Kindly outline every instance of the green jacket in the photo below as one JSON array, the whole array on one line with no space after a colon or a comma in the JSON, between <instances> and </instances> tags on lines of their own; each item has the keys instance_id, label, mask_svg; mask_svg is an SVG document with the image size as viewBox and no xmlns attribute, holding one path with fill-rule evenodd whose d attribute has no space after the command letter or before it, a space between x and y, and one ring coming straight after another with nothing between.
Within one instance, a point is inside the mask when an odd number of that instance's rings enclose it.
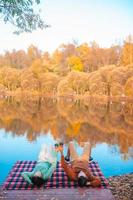
<instances>
[{"instance_id":1,"label":"green jacket","mask_svg":"<svg viewBox=\"0 0 133 200\"><path fill-rule=\"evenodd\" d=\"M56 168L57 160L57 152L54 152L54 158L52 163L48 162L49 161L37 162L37 163L33 171L31 172L22 172L21 174L23 177L28 183L32 184L31 177L33 177L36 172L39 171L41 172L42 176L43 179L46 180L51 177L53 173Z\"/></svg>"}]
</instances>

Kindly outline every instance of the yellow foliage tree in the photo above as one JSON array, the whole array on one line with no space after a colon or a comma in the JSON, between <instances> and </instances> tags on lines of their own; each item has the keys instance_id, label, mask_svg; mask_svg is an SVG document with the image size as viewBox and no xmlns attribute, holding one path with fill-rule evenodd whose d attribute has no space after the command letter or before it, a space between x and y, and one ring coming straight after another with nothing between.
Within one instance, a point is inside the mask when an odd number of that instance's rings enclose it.
<instances>
[{"instance_id":1,"label":"yellow foliage tree","mask_svg":"<svg viewBox=\"0 0 133 200\"><path fill-rule=\"evenodd\" d=\"M74 137L78 135L81 125L81 123L79 122L75 123L74 123L68 126L66 130L66 134L70 137L74 136L72 137Z\"/></svg>"},{"instance_id":2,"label":"yellow foliage tree","mask_svg":"<svg viewBox=\"0 0 133 200\"><path fill-rule=\"evenodd\" d=\"M71 70L82 71L83 71L83 64L80 58L76 56L71 56L67 58L67 62L68 66Z\"/></svg>"},{"instance_id":3,"label":"yellow foliage tree","mask_svg":"<svg viewBox=\"0 0 133 200\"><path fill-rule=\"evenodd\" d=\"M121 62L123 65L127 65L133 63L133 36L128 36L128 37L125 42L122 50Z\"/></svg>"}]
</instances>

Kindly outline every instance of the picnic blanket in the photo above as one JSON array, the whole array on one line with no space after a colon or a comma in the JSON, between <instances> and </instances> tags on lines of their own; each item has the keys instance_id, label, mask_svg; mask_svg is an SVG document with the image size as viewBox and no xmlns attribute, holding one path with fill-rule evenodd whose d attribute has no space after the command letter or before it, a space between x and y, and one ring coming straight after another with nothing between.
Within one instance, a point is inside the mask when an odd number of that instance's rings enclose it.
<instances>
[{"instance_id":1,"label":"picnic blanket","mask_svg":"<svg viewBox=\"0 0 133 200\"><path fill-rule=\"evenodd\" d=\"M8 190L24 190L39 189L37 186L27 183L21 175L21 172L28 171L32 171L34 168L37 162L35 161L17 161L10 172L6 180L3 185L3 189ZM77 188L78 186L76 181L70 181L63 169L60 162L57 162L57 166L55 171L52 176L41 188L47 188L45 189L54 188ZM88 166L93 175L97 176L101 179L102 183L102 186L99 188L108 188L108 183L106 179L103 175L101 171L97 162L93 161Z\"/></svg>"}]
</instances>

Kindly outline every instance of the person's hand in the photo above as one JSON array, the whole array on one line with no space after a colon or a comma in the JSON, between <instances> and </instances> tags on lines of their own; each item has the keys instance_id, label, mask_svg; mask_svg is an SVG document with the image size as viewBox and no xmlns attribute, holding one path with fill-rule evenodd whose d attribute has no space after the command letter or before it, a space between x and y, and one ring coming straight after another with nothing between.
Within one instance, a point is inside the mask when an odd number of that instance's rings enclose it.
<instances>
[{"instance_id":1,"label":"person's hand","mask_svg":"<svg viewBox=\"0 0 133 200\"><path fill-rule=\"evenodd\" d=\"M100 184L102 184L100 179L97 177L92 181L91 180L90 185L93 187L98 187L102 185Z\"/></svg>"},{"instance_id":2,"label":"person's hand","mask_svg":"<svg viewBox=\"0 0 133 200\"><path fill-rule=\"evenodd\" d=\"M62 153L63 151L63 145L61 145L58 147L58 151Z\"/></svg>"},{"instance_id":3,"label":"person's hand","mask_svg":"<svg viewBox=\"0 0 133 200\"><path fill-rule=\"evenodd\" d=\"M91 184L91 182L87 181L86 186L90 186Z\"/></svg>"}]
</instances>

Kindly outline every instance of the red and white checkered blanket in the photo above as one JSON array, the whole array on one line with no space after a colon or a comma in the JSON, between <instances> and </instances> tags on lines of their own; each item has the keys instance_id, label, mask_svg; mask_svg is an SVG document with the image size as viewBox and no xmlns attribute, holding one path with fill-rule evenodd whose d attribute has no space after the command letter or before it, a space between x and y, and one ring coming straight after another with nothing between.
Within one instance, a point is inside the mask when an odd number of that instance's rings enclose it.
<instances>
[{"instance_id":1,"label":"red and white checkered blanket","mask_svg":"<svg viewBox=\"0 0 133 200\"><path fill-rule=\"evenodd\" d=\"M17 161L12 169L9 174L6 180L3 185L3 189L8 190L25 190L38 189L37 186L27 183L21 175L21 172L28 171L30 171L29 172L33 170L37 162L35 161ZM62 169L60 161L59 163L58 161L56 169L52 176L42 187L47 189L50 188L76 188L78 187L77 182L73 181L70 181L67 176L63 169ZM102 186L99 188L108 188L108 183L106 179L103 175L101 171L97 162L93 161L89 164L89 166L88 167L92 173L93 175L98 176L101 180L102 182Z\"/></svg>"}]
</instances>

